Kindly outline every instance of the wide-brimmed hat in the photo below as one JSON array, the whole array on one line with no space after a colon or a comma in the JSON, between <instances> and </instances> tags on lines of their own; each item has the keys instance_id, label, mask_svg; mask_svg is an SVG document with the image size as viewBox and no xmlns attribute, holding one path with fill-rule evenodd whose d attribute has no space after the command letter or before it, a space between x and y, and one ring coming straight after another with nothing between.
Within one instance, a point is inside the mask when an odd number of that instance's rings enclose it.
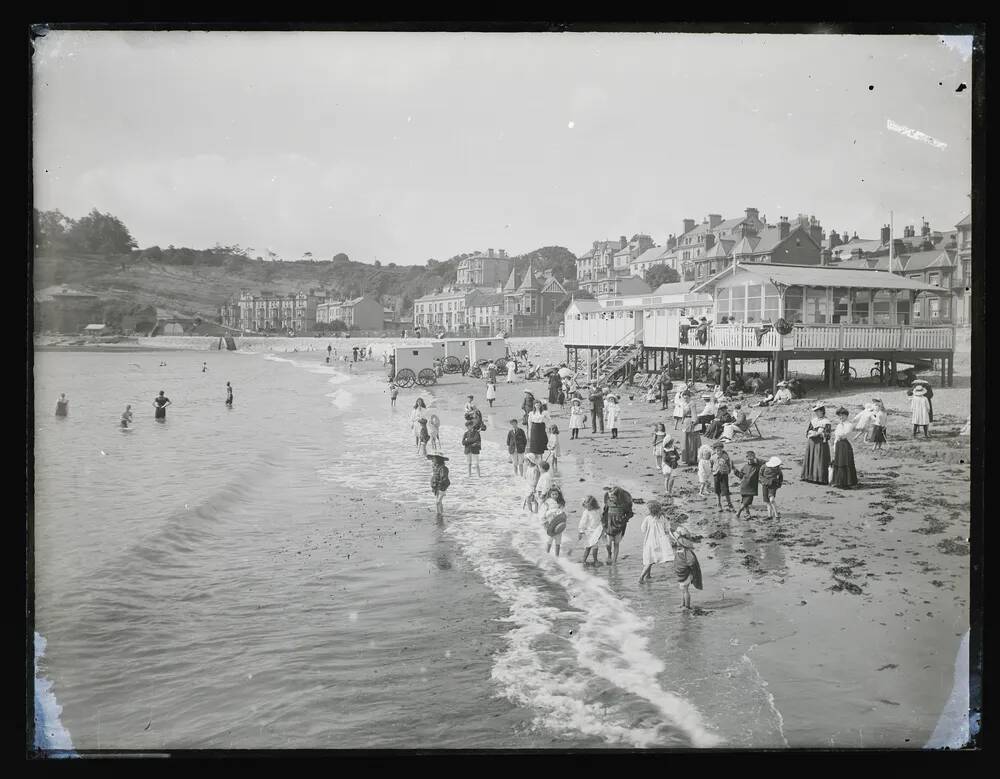
<instances>
[{"instance_id":1,"label":"wide-brimmed hat","mask_svg":"<svg viewBox=\"0 0 1000 779\"><path fill-rule=\"evenodd\" d=\"M927 392L926 388L922 385L917 385L913 390L913 396L924 396Z\"/></svg>"},{"instance_id":2,"label":"wide-brimmed hat","mask_svg":"<svg viewBox=\"0 0 1000 779\"><path fill-rule=\"evenodd\" d=\"M704 400L708 400L712 399L712 395L708 394L704 394L700 397Z\"/></svg>"},{"instance_id":3,"label":"wide-brimmed hat","mask_svg":"<svg viewBox=\"0 0 1000 779\"><path fill-rule=\"evenodd\" d=\"M826 406L824 403L818 403L812 407L812 410L817 411L824 410L825 412Z\"/></svg>"},{"instance_id":4,"label":"wide-brimmed hat","mask_svg":"<svg viewBox=\"0 0 1000 779\"><path fill-rule=\"evenodd\" d=\"M930 382L924 379L919 379L919 378L912 381L911 380L911 385L921 384L925 385L930 386Z\"/></svg>"},{"instance_id":5,"label":"wide-brimmed hat","mask_svg":"<svg viewBox=\"0 0 1000 779\"><path fill-rule=\"evenodd\" d=\"M719 448L723 448L725 444L721 441L715 441L712 445L712 449Z\"/></svg>"},{"instance_id":6,"label":"wide-brimmed hat","mask_svg":"<svg viewBox=\"0 0 1000 779\"><path fill-rule=\"evenodd\" d=\"M769 458L765 464L765 467L776 467L781 466L782 462L779 457L774 456L774 457Z\"/></svg>"},{"instance_id":7,"label":"wide-brimmed hat","mask_svg":"<svg viewBox=\"0 0 1000 779\"><path fill-rule=\"evenodd\" d=\"M523 393L528 394L532 394L530 389L525 389L524 388Z\"/></svg>"},{"instance_id":8,"label":"wide-brimmed hat","mask_svg":"<svg viewBox=\"0 0 1000 779\"><path fill-rule=\"evenodd\" d=\"M685 390L686 391L682 392L682 397L691 397L692 395L693 394L689 391Z\"/></svg>"},{"instance_id":9,"label":"wide-brimmed hat","mask_svg":"<svg viewBox=\"0 0 1000 779\"><path fill-rule=\"evenodd\" d=\"M442 454L433 453L425 455L429 459L439 459L443 461L446 461L450 459Z\"/></svg>"},{"instance_id":10,"label":"wide-brimmed hat","mask_svg":"<svg viewBox=\"0 0 1000 779\"><path fill-rule=\"evenodd\" d=\"M838 408L835 412L837 416L849 416L850 412L843 406Z\"/></svg>"},{"instance_id":11,"label":"wide-brimmed hat","mask_svg":"<svg viewBox=\"0 0 1000 779\"><path fill-rule=\"evenodd\" d=\"M576 404L581 404L581 400L578 398L573 398L571 402L571 403Z\"/></svg>"}]
</instances>

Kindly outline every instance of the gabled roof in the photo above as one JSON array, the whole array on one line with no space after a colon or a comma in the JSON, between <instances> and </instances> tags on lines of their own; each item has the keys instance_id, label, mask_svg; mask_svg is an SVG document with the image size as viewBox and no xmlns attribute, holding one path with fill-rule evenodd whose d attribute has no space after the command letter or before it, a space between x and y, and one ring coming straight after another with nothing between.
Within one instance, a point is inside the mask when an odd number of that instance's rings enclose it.
<instances>
[{"instance_id":1,"label":"gabled roof","mask_svg":"<svg viewBox=\"0 0 1000 779\"><path fill-rule=\"evenodd\" d=\"M951 252L944 250L932 250L915 253L911 255L905 265L905 272L911 272L921 270L932 267L952 267L954 264L954 259Z\"/></svg>"},{"instance_id":2,"label":"gabled roof","mask_svg":"<svg viewBox=\"0 0 1000 779\"><path fill-rule=\"evenodd\" d=\"M727 239L716 240L716 243L700 257L695 260L724 258L728 257L736 241Z\"/></svg>"},{"instance_id":3,"label":"gabled roof","mask_svg":"<svg viewBox=\"0 0 1000 779\"><path fill-rule=\"evenodd\" d=\"M581 313L586 312L601 311L605 310L596 300L590 299L574 299L567 308L567 312L574 308Z\"/></svg>"},{"instance_id":4,"label":"gabled roof","mask_svg":"<svg viewBox=\"0 0 1000 779\"><path fill-rule=\"evenodd\" d=\"M971 226L972 222L971 217L971 213L961 219L955 226L958 227Z\"/></svg>"},{"instance_id":5,"label":"gabled roof","mask_svg":"<svg viewBox=\"0 0 1000 779\"><path fill-rule=\"evenodd\" d=\"M656 260L661 258L664 253L664 247L660 246L653 246L645 251L630 262L637 263Z\"/></svg>"},{"instance_id":6,"label":"gabled roof","mask_svg":"<svg viewBox=\"0 0 1000 779\"><path fill-rule=\"evenodd\" d=\"M692 288L691 292L702 292L711 291L719 281L736 273L747 273L766 281L794 286L823 286L876 289L901 289L917 291L932 291L941 293L942 289L897 274L884 271L855 269L847 269L836 266L815 266L756 264L738 264L735 270L728 268Z\"/></svg>"},{"instance_id":7,"label":"gabled roof","mask_svg":"<svg viewBox=\"0 0 1000 779\"><path fill-rule=\"evenodd\" d=\"M834 254L845 258L859 250L865 253L871 253L888 250L888 245L884 243L879 239L870 240L866 239L852 239L852 241L838 246L832 250Z\"/></svg>"},{"instance_id":8,"label":"gabled roof","mask_svg":"<svg viewBox=\"0 0 1000 779\"><path fill-rule=\"evenodd\" d=\"M541 289L542 294L555 293L564 295L567 294L565 289L554 277L550 277Z\"/></svg>"},{"instance_id":9,"label":"gabled roof","mask_svg":"<svg viewBox=\"0 0 1000 779\"><path fill-rule=\"evenodd\" d=\"M688 281L679 281L681 282L667 283L662 284L653 291L654 296L665 296L687 294L692 288L694 282Z\"/></svg>"},{"instance_id":10,"label":"gabled roof","mask_svg":"<svg viewBox=\"0 0 1000 779\"><path fill-rule=\"evenodd\" d=\"M743 236L733 247L731 253L737 255L752 254L754 251L756 246L759 242L759 237L755 236Z\"/></svg>"}]
</instances>

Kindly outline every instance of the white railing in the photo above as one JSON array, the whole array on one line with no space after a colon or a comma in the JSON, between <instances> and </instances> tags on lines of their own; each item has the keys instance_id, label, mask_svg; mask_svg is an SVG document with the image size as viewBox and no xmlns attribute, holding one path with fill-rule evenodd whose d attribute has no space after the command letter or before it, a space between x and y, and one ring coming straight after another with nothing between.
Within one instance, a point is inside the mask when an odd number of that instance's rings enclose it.
<instances>
[{"instance_id":1,"label":"white railing","mask_svg":"<svg viewBox=\"0 0 1000 779\"><path fill-rule=\"evenodd\" d=\"M809 324L805 325L795 325L793 331L792 348L798 350L889 350L912 351L949 350L953 348L953 332L951 328L917 328L909 326L870 326Z\"/></svg>"},{"instance_id":2,"label":"white railing","mask_svg":"<svg viewBox=\"0 0 1000 779\"><path fill-rule=\"evenodd\" d=\"M739 324L731 325L710 325L706 341L703 345L697 338L697 327L691 327L688 332L688 344L679 344L680 349L739 351L757 351L766 352L777 351L781 349L781 336L771 327L767 332L762 334L758 344L758 329L752 325Z\"/></svg>"}]
</instances>

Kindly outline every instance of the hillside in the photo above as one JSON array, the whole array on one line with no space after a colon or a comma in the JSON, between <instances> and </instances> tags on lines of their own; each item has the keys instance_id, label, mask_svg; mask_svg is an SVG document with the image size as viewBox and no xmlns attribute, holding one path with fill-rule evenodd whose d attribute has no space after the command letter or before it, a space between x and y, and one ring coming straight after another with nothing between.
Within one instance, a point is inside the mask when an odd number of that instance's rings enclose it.
<instances>
[{"instance_id":1,"label":"hillside","mask_svg":"<svg viewBox=\"0 0 1000 779\"><path fill-rule=\"evenodd\" d=\"M127 254L86 254L62 251L46 251L35 256L33 274L36 298L55 287L62 287L99 296L103 302L115 302L135 306L152 306L182 315L214 321L222 304L244 287L256 292L263 290L284 293L310 289L325 290L338 297L353 297L366 293L376 295L395 294L404 296L404 310L411 306L414 299L455 281L457 262L463 255L439 262L431 259L426 266L383 266L346 260L283 262L260 261L234 255L214 257L212 263L176 264L153 259L140 250ZM559 279L574 278L573 255L564 247L546 247L518 258L517 267L520 274L530 257L535 271L551 269Z\"/></svg>"}]
</instances>

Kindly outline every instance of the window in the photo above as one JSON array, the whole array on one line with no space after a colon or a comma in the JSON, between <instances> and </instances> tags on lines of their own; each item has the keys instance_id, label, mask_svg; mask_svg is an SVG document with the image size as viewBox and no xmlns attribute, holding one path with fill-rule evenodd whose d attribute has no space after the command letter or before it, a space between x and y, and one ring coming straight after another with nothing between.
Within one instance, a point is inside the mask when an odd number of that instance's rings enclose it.
<instances>
[{"instance_id":1,"label":"window","mask_svg":"<svg viewBox=\"0 0 1000 779\"><path fill-rule=\"evenodd\" d=\"M732 293L730 310L732 318L741 322L745 320L746 316L746 286L732 287Z\"/></svg>"},{"instance_id":2,"label":"window","mask_svg":"<svg viewBox=\"0 0 1000 779\"><path fill-rule=\"evenodd\" d=\"M940 298L936 297L931 297L928 301L928 306L930 319L935 320L939 319L941 315L940 306Z\"/></svg>"},{"instance_id":3,"label":"window","mask_svg":"<svg viewBox=\"0 0 1000 779\"><path fill-rule=\"evenodd\" d=\"M848 311L850 298L848 288L833 288L833 304L832 323L848 324Z\"/></svg>"},{"instance_id":4,"label":"window","mask_svg":"<svg viewBox=\"0 0 1000 779\"><path fill-rule=\"evenodd\" d=\"M779 298L777 288L770 284L763 286L763 320L773 322L778 318Z\"/></svg>"},{"instance_id":5,"label":"window","mask_svg":"<svg viewBox=\"0 0 1000 779\"><path fill-rule=\"evenodd\" d=\"M746 322L752 322L761 318L762 314L762 307L763 285L759 284L749 284L747 288L747 297Z\"/></svg>"},{"instance_id":6,"label":"window","mask_svg":"<svg viewBox=\"0 0 1000 779\"><path fill-rule=\"evenodd\" d=\"M874 295L872 307L872 323L876 325L888 325L895 324L892 308L892 300L891 293L885 290L877 290Z\"/></svg>"},{"instance_id":7,"label":"window","mask_svg":"<svg viewBox=\"0 0 1000 779\"><path fill-rule=\"evenodd\" d=\"M717 318L730 315L730 302L732 289L728 288L717 289L716 304L716 312Z\"/></svg>"},{"instance_id":8,"label":"window","mask_svg":"<svg viewBox=\"0 0 1000 779\"><path fill-rule=\"evenodd\" d=\"M799 323L803 322L803 289L800 287L789 287L785 293L784 314L784 318L790 323Z\"/></svg>"},{"instance_id":9,"label":"window","mask_svg":"<svg viewBox=\"0 0 1000 779\"><path fill-rule=\"evenodd\" d=\"M809 324L824 324L829 322L829 315L827 299L827 292L826 288L814 287L806 287L803 293L802 322Z\"/></svg>"}]
</instances>

